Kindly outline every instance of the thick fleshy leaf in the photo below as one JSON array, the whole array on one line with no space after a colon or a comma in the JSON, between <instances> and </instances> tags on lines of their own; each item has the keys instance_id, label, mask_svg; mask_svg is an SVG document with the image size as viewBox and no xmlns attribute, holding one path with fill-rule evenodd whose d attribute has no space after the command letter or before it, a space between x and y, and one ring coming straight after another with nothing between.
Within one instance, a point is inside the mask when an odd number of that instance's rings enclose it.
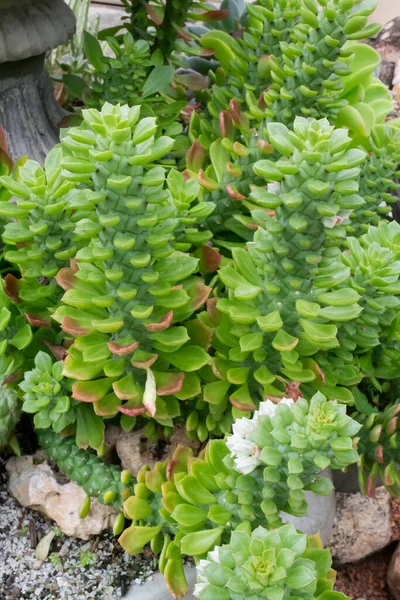
<instances>
[{"instance_id":1,"label":"thick fleshy leaf","mask_svg":"<svg viewBox=\"0 0 400 600\"><path fill-rule=\"evenodd\" d=\"M175 367L185 372L190 372L197 371L206 365L209 364L210 360L209 354L199 346L183 346L180 350L168 354L167 358Z\"/></svg>"},{"instance_id":2,"label":"thick fleshy leaf","mask_svg":"<svg viewBox=\"0 0 400 600\"><path fill-rule=\"evenodd\" d=\"M127 553L133 555L140 553L143 549L145 545L149 543L154 537L156 537L161 530L161 526L152 527L132 526L127 528L118 539L118 541Z\"/></svg>"},{"instance_id":3,"label":"thick fleshy leaf","mask_svg":"<svg viewBox=\"0 0 400 600\"><path fill-rule=\"evenodd\" d=\"M206 531L202 531L188 534L183 537L181 541L181 550L183 554L190 556L196 556L204 554L218 544L220 540L223 530L222 526Z\"/></svg>"}]
</instances>

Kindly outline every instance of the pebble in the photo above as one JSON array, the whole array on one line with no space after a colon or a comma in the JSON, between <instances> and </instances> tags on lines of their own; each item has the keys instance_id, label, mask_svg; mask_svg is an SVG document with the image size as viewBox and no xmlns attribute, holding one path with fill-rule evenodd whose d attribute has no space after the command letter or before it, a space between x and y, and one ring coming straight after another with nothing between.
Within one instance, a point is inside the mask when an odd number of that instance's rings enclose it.
<instances>
[{"instance_id":1,"label":"pebble","mask_svg":"<svg viewBox=\"0 0 400 600\"><path fill-rule=\"evenodd\" d=\"M68 581L63 577L57 577L56 580L58 587L60 588L68 585Z\"/></svg>"}]
</instances>

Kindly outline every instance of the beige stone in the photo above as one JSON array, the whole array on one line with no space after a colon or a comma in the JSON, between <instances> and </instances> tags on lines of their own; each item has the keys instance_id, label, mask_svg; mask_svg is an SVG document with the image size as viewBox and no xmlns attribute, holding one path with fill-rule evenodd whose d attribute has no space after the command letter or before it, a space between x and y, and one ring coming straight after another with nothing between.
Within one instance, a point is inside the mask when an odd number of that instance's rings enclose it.
<instances>
[{"instance_id":1,"label":"beige stone","mask_svg":"<svg viewBox=\"0 0 400 600\"><path fill-rule=\"evenodd\" d=\"M392 534L390 496L384 487L377 487L376 492L376 498L371 498L358 493L353 494L341 493L336 493L336 501L337 511L331 539L328 544L331 549L332 555L336 562L342 564L355 562L385 547L390 543Z\"/></svg>"},{"instance_id":2,"label":"beige stone","mask_svg":"<svg viewBox=\"0 0 400 600\"><path fill-rule=\"evenodd\" d=\"M31 509L36 510L55 522L66 535L73 536L85 540L106 530L111 528L117 513L113 508L103 505L92 499L90 514L84 519L80 519L78 515L80 507L85 499L86 495L83 489L73 482L60 483L54 471L47 463L35 464L32 455L18 458L14 457L7 462L6 468L9 474L9 491L21 505Z\"/></svg>"}]
</instances>

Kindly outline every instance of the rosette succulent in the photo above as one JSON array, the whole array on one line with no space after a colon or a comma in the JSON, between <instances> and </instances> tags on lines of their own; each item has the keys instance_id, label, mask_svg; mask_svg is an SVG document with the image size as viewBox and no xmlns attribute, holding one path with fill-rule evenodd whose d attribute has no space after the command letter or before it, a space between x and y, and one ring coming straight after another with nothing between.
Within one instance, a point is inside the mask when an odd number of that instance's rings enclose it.
<instances>
[{"instance_id":1,"label":"rosette succulent","mask_svg":"<svg viewBox=\"0 0 400 600\"><path fill-rule=\"evenodd\" d=\"M244 524L232 533L228 544L216 547L196 567L198 582L195 587L194 595L201 600L217 599L222 600L240 600L245 597L250 600L294 598L329 600L347 600L345 595L332 591L335 579L335 573L331 568L332 561L329 549L324 550L318 539L301 534L291 525L284 525L271 531L260 527L251 532L248 522Z\"/></svg>"},{"instance_id":2,"label":"rosette succulent","mask_svg":"<svg viewBox=\"0 0 400 600\"><path fill-rule=\"evenodd\" d=\"M63 361L53 362L49 354L40 350L35 357L35 369L24 372L24 380L18 385L23 392L22 397L23 401L22 410L27 413L34 414L34 425L36 429L45 429L51 426L57 434L77 421L77 407L79 403L71 399L70 392L67 387L68 381L62 377Z\"/></svg>"}]
</instances>

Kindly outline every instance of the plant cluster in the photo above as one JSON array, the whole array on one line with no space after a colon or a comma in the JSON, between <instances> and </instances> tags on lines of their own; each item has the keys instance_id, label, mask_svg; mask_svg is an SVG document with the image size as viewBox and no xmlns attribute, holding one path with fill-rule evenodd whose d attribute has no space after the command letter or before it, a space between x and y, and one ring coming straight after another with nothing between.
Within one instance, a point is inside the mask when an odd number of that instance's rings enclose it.
<instances>
[{"instance_id":1,"label":"plant cluster","mask_svg":"<svg viewBox=\"0 0 400 600\"><path fill-rule=\"evenodd\" d=\"M359 463L361 489L371 494L379 474L393 494L399 491L398 453L399 305L400 226L391 219L400 149L399 122L386 119L392 107L387 89L373 76L379 58L373 49L359 42L378 30L367 22L375 3L369 0L262 0L249 5L239 24L240 4L235 0L234 36L216 28L202 36L201 45L219 61L204 106L193 114L186 132L176 120L180 105L172 66L165 63L165 43L157 33L138 41L133 32L108 42L116 57L107 56L94 36L85 35L86 54L94 68L92 95L87 97L81 124L62 131L60 144L49 153L43 166L24 159L13 169L0 138L0 214L3 220L2 270L5 275L0 293L0 445L14 444L13 431L21 410L32 415L40 444L66 474L88 493L80 516L89 513L91 496L120 510L113 530L128 553L138 553L150 542L172 594L177 598L187 591L181 557L194 556L199 566L199 599L286 598L341 600L333 590L329 554L284 523L284 512L300 517L308 513L304 490L329 495L333 486L321 473ZM117 423L126 431L143 426L152 439L169 438L176 423L185 423L188 437L208 443L198 456L180 445L171 460L140 470L136 478L103 461L105 423ZM147 37L146 19L160 19L161 4L140 2L133 27ZM168 10L184 8L168 1L161 16L170 18ZM182 164L182 148L191 145Z\"/></svg>"},{"instance_id":2,"label":"plant cluster","mask_svg":"<svg viewBox=\"0 0 400 600\"><path fill-rule=\"evenodd\" d=\"M106 42L102 44L88 32L84 32L84 48L86 59L90 67L90 75L82 78L77 75L70 74L63 78L64 83L69 91L82 99L87 107L100 108L104 103L138 105L142 105L142 114L146 116L159 116L159 127L174 121L187 102L184 100L185 92L181 87L175 88L171 86L174 76L174 70L172 66L163 64L162 54L155 52L151 53L149 43L142 39L135 40L130 33L126 33L120 42L115 38L108 37Z\"/></svg>"}]
</instances>

